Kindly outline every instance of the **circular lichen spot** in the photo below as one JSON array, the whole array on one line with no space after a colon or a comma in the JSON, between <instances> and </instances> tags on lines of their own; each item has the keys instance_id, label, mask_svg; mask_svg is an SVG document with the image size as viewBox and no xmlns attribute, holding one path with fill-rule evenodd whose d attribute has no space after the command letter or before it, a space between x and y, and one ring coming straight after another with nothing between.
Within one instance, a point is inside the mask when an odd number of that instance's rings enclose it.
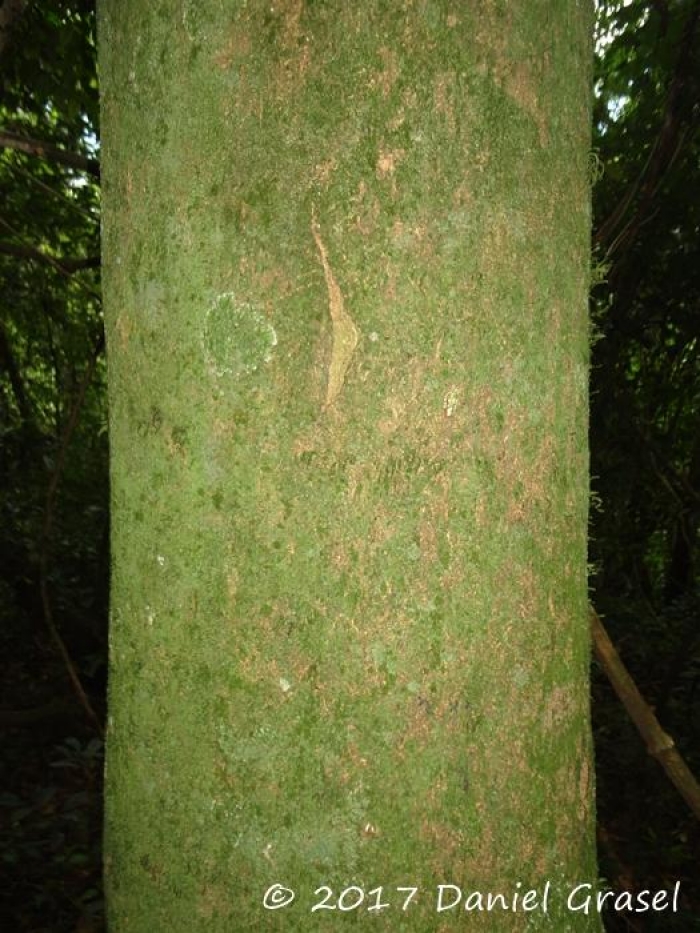
<instances>
[{"instance_id":1,"label":"circular lichen spot","mask_svg":"<svg viewBox=\"0 0 700 933\"><path fill-rule=\"evenodd\" d=\"M275 330L262 314L247 303L237 301L233 293L226 293L217 297L206 315L204 333L204 349L208 361L217 376L231 375L238 376L254 373L262 365L270 361L273 349L278 342Z\"/></svg>"}]
</instances>

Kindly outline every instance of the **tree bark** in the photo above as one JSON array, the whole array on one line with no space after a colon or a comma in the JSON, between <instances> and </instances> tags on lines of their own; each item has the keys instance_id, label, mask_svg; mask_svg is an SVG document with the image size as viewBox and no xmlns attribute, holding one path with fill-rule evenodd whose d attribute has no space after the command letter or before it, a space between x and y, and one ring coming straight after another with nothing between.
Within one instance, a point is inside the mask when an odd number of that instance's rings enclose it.
<instances>
[{"instance_id":1,"label":"tree bark","mask_svg":"<svg viewBox=\"0 0 700 933\"><path fill-rule=\"evenodd\" d=\"M589 2L453 4L447 1L337 3L102 0L99 11L103 119L104 272L111 416L113 567L106 819L106 872L111 930L326 930L348 912L361 929L438 931L458 921L485 930L600 930L599 917L566 909L568 887L596 881L588 676L590 647L586 582L590 95L592 6ZM456 884L464 892L543 891L550 882L549 910L437 911L438 884ZM275 882L296 890L296 901L285 909L265 910L262 897ZM338 910L311 911L325 883ZM420 889L406 909L398 885Z\"/></svg>"}]
</instances>

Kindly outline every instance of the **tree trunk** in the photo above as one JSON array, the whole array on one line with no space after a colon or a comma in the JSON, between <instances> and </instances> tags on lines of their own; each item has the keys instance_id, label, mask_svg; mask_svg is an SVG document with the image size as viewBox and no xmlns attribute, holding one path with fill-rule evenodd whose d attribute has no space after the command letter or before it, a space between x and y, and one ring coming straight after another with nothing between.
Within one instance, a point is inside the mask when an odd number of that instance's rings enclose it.
<instances>
[{"instance_id":1,"label":"tree trunk","mask_svg":"<svg viewBox=\"0 0 700 933\"><path fill-rule=\"evenodd\" d=\"M599 930L599 918L565 906L571 885L595 882L586 565L589 194L588 170L592 5L587 2L307 2L303 0L103 0L99 13L103 114L104 244L112 448L113 567L107 788L106 867L111 931L328 930L344 916L361 929L437 931L459 922L490 930ZM464 911L472 892L501 892L511 907ZM268 911L262 899L275 882L297 892L292 905ZM459 908L437 911L439 884L455 884L464 894ZM536 889L537 907L511 906L526 889ZM443 889L442 907L456 898L456 889Z\"/></svg>"}]
</instances>

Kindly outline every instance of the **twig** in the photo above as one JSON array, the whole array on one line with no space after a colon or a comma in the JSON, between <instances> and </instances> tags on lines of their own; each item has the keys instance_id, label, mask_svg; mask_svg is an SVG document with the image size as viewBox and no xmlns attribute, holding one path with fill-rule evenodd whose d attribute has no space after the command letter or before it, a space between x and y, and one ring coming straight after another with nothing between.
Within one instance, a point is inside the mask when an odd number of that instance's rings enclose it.
<instances>
[{"instance_id":1,"label":"twig","mask_svg":"<svg viewBox=\"0 0 700 933\"><path fill-rule=\"evenodd\" d=\"M72 198L67 195L64 191L54 188L47 184L30 171L16 163L8 163L8 167L13 174L20 175L34 185L52 197L60 201L66 207L95 223L99 225L99 216L90 210L81 206Z\"/></svg>"},{"instance_id":2,"label":"twig","mask_svg":"<svg viewBox=\"0 0 700 933\"><path fill-rule=\"evenodd\" d=\"M606 674L614 689L647 746L648 753L657 760L692 811L696 818L700 820L700 786L677 749L673 740L661 727L651 707L647 704L620 658L595 610L591 606L590 617L595 656Z\"/></svg>"},{"instance_id":3,"label":"twig","mask_svg":"<svg viewBox=\"0 0 700 933\"><path fill-rule=\"evenodd\" d=\"M40 253L41 258L36 255L31 255L33 259L49 265L66 278L71 278L77 269L66 268L62 265L61 261L46 253L26 243L21 242L12 244L4 244L8 247L22 251L27 258L30 253ZM99 302L101 298L101 294L79 279L75 282L85 293ZM10 232L16 239L21 240L21 234L13 225L7 222L4 218L0 217L0 225ZM90 258L90 268L94 262ZM10 253L8 248L8 254L18 254Z\"/></svg>"},{"instance_id":4,"label":"twig","mask_svg":"<svg viewBox=\"0 0 700 933\"><path fill-rule=\"evenodd\" d=\"M0 253L22 259L28 259L52 266L63 274L68 275L83 269L100 267L100 256L78 257L54 257L35 247L0 241Z\"/></svg>"},{"instance_id":5,"label":"twig","mask_svg":"<svg viewBox=\"0 0 700 933\"><path fill-rule=\"evenodd\" d=\"M74 169L88 173L98 180L100 176L100 165L99 161L48 143L21 135L8 130L0 129L0 147L13 149L31 155L42 157Z\"/></svg>"}]
</instances>

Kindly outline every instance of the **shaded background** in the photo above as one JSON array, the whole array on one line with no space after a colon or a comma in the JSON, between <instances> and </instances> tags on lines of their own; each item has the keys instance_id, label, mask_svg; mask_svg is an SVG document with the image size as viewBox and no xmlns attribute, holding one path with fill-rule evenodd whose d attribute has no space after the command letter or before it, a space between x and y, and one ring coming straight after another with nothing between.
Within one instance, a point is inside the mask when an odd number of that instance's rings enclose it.
<instances>
[{"instance_id":1,"label":"shaded background","mask_svg":"<svg viewBox=\"0 0 700 933\"><path fill-rule=\"evenodd\" d=\"M0 823L6 827L0 855L0 922L17 931L98 931L104 929L101 884L101 727L105 705L109 556L108 459L104 361L99 272L99 127L93 3L88 0L5 0L0 7L0 666ZM591 596L627 666L695 773L700 773L700 606L698 543L700 506L700 0L619 0L598 3L593 172L594 190L591 410L592 486L590 562ZM640 739L601 671L593 665L593 705L597 760L600 873L615 890L670 887L681 879L684 914L607 916L608 931L700 931L700 828Z\"/></svg>"}]
</instances>

